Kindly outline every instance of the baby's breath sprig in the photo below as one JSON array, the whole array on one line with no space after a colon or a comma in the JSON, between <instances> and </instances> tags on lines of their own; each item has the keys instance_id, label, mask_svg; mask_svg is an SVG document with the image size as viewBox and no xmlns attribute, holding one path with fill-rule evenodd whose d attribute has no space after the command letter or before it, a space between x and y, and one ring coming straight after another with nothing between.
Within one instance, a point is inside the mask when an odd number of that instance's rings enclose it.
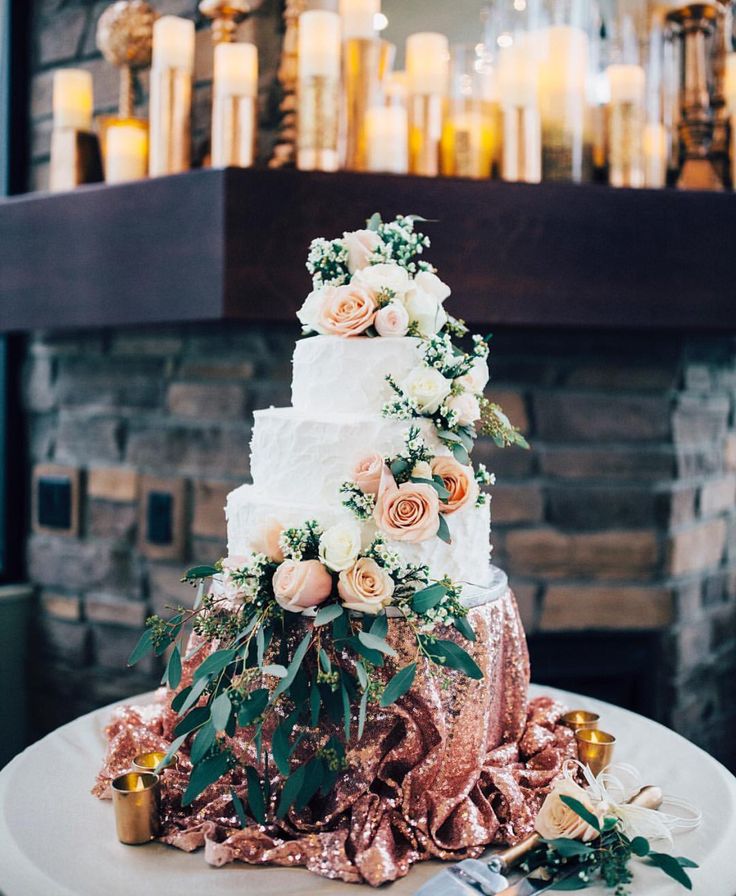
<instances>
[{"instance_id":1,"label":"baby's breath sprig","mask_svg":"<svg viewBox=\"0 0 736 896\"><path fill-rule=\"evenodd\" d=\"M313 283L315 287L326 285L340 286L350 282L350 274L348 268L348 261L349 253L347 247L341 239L329 240L322 238L316 238L310 245L306 267L313 279Z\"/></svg>"},{"instance_id":2,"label":"baby's breath sprig","mask_svg":"<svg viewBox=\"0 0 736 896\"><path fill-rule=\"evenodd\" d=\"M363 521L370 519L375 508L375 499L373 495L364 493L356 483L352 481L347 481L340 484L339 492L343 497L342 504L354 514L356 518Z\"/></svg>"},{"instance_id":3,"label":"baby's breath sprig","mask_svg":"<svg viewBox=\"0 0 736 896\"><path fill-rule=\"evenodd\" d=\"M303 526L285 529L279 539L279 545L285 557L292 560L314 559L318 556L319 548L319 539L323 530L316 521L308 521Z\"/></svg>"}]
</instances>

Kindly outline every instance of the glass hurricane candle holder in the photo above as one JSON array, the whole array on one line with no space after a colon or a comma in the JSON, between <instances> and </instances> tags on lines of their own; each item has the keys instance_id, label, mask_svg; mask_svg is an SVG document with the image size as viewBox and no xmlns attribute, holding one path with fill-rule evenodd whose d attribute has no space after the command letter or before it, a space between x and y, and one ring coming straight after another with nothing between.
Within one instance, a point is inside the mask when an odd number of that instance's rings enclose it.
<instances>
[{"instance_id":1,"label":"glass hurricane candle holder","mask_svg":"<svg viewBox=\"0 0 736 896\"><path fill-rule=\"evenodd\" d=\"M607 68L610 91L609 124L609 182L612 186L637 188L645 186L644 148L645 106L645 72L641 66L633 64L614 64Z\"/></svg>"},{"instance_id":2,"label":"glass hurricane candle holder","mask_svg":"<svg viewBox=\"0 0 736 896\"><path fill-rule=\"evenodd\" d=\"M144 179L148 172L148 123L139 119L121 119L115 118L107 121L104 131L103 154L106 183L115 184Z\"/></svg>"},{"instance_id":3,"label":"glass hurricane candle holder","mask_svg":"<svg viewBox=\"0 0 736 896\"><path fill-rule=\"evenodd\" d=\"M212 167L249 167L254 164L256 147L257 125L258 57L256 45L249 43L230 43L225 42L215 46L212 124Z\"/></svg>"},{"instance_id":4,"label":"glass hurricane candle holder","mask_svg":"<svg viewBox=\"0 0 736 896\"><path fill-rule=\"evenodd\" d=\"M430 32L421 32L409 36L406 43L406 52L409 126L409 173L427 176L436 176L440 169L440 147L445 99L447 92L449 50L447 38L441 34Z\"/></svg>"},{"instance_id":5,"label":"glass hurricane candle holder","mask_svg":"<svg viewBox=\"0 0 736 896\"><path fill-rule=\"evenodd\" d=\"M339 136L341 23L338 14L325 10L309 10L301 14L299 21L298 48L298 66L297 167L303 170L337 171L339 167Z\"/></svg>"},{"instance_id":6,"label":"glass hurricane candle holder","mask_svg":"<svg viewBox=\"0 0 736 896\"><path fill-rule=\"evenodd\" d=\"M504 180L514 182L539 183L542 179L542 141L541 120L537 99L537 59L534 43L524 36L518 36L512 45L501 49L498 56L498 89L501 100L503 129L501 161L501 175Z\"/></svg>"}]
</instances>

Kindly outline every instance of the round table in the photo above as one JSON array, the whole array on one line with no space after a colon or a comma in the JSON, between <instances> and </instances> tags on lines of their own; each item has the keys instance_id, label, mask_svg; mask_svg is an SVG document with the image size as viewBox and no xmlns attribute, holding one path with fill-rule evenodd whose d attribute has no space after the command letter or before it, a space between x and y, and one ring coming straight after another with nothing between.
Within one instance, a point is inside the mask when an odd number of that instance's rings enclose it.
<instances>
[{"instance_id":1,"label":"round table","mask_svg":"<svg viewBox=\"0 0 736 896\"><path fill-rule=\"evenodd\" d=\"M215 896L244 893L343 896L372 888L326 880L301 869L231 865L218 869L207 866L201 853L188 854L156 843L140 847L126 847L116 840L111 802L94 799L89 792L103 757L105 742L102 732L113 707L105 707L64 726L18 755L0 774L0 892L6 896L165 896L199 893ZM635 764L646 782L661 785L667 794L680 796L700 806L705 816L700 830L676 837L674 851L700 862L701 868L692 872L695 893L710 896L736 895L736 779L711 757L665 727L615 706L560 691L532 686L531 695L550 694L572 707L598 711L607 729L616 732L619 744L616 760ZM686 891L658 871L637 862L633 896L682 896ZM391 896L411 894L444 866L437 861L416 865L407 877L390 886ZM124 702L148 702L153 695L143 695ZM596 888L585 892L598 895L613 892Z\"/></svg>"}]
</instances>

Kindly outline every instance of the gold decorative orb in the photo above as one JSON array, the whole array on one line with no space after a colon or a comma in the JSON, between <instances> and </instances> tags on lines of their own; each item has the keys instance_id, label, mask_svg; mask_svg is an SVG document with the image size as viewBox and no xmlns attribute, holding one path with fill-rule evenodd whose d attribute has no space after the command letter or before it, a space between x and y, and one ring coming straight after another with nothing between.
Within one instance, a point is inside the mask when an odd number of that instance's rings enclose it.
<instances>
[{"instance_id":1,"label":"gold decorative orb","mask_svg":"<svg viewBox=\"0 0 736 896\"><path fill-rule=\"evenodd\" d=\"M156 16L154 10L146 0L117 0L103 12L98 22L97 31L97 46L107 61L116 67L144 68L150 64L152 52L153 26Z\"/></svg>"}]
</instances>

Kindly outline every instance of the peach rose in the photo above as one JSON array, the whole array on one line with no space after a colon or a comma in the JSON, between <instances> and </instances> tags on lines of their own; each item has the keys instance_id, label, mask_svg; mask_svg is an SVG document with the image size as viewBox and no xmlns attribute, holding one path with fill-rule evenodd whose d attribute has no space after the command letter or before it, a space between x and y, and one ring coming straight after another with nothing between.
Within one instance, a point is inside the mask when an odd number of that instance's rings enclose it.
<instances>
[{"instance_id":1,"label":"peach rose","mask_svg":"<svg viewBox=\"0 0 736 896\"><path fill-rule=\"evenodd\" d=\"M264 523L259 533L253 542L253 548L255 552L264 554L271 560L281 563L284 559L284 555L279 542L282 533L286 527L280 521L273 517L269 517Z\"/></svg>"},{"instance_id":2,"label":"peach rose","mask_svg":"<svg viewBox=\"0 0 736 896\"><path fill-rule=\"evenodd\" d=\"M364 229L351 232L343 232L343 242L348 251L348 270L352 274L368 265L371 257L381 243L380 237L373 231Z\"/></svg>"},{"instance_id":3,"label":"peach rose","mask_svg":"<svg viewBox=\"0 0 736 896\"><path fill-rule=\"evenodd\" d=\"M373 294L363 287L351 284L339 287L326 296L319 313L318 323L323 332L334 335L345 337L358 336L374 323L377 308Z\"/></svg>"},{"instance_id":4,"label":"peach rose","mask_svg":"<svg viewBox=\"0 0 736 896\"><path fill-rule=\"evenodd\" d=\"M371 558L364 557L359 559L349 569L339 573L338 590L344 606L349 609L374 615L391 603L395 585L389 574Z\"/></svg>"},{"instance_id":5,"label":"peach rose","mask_svg":"<svg viewBox=\"0 0 736 896\"><path fill-rule=\"evenodd\" d=\"M376 453L368 456L358 463L353 472L353 479L364 494L369 494L375 497L378 493L385 464L382 456Z\"/></svg>"},{"instance_id":6,"label":"peach rose","mask_svg":"<svg viewBox=\"0 0 736 896\"><path fill-rule=\"evenodd\" d=\"M440 501L440 509L443 513L450 514L475 501L479 494L479 487L471 467L459 464L452 456L435 457L432 463L432 474L441 476L445 487L450 493L448 498Z\"/></svg>"},{"instance_id":7,"label":"peach rose","mask_svg":"<svg viewBox=\"0 0 736 896\"><path fill-rule=\"evenodd\" d=\"M448 408L457 412L458 416L458 423L462 426L471 425L477 421L481 415L480 405L477 397L469 392L463 392L458 395L452 396L447 402Z\"/></svg>"},{"instance_id":8,"label":"peach rose","mask_svg":"<svg viewBox=\"0 0 736 896\"><path fill-rule=\"evenodd\" d=\"M297 561L289 559L282 562L274 574L272 582L276 601L284 609L291 612L299 612L310 607L317 606L326 600L332 592L333 584L332 576L318 560Z\"/></svg>"},{"instance_id":9,"label":"peach rose","mask_svg":"<svg viewBox=\"0 0 736 896\"><path fill-rule=\"evenodd\" d=\"M379 492L374 513L374 518L379 529L391 539L413 543L425 541L437 534L439 523L439 500L437 492L432 486L420 483L407 482L397 487L392 479L384 485Z\"/></svg>"},{"instance_id":10,"label":"peach rose","mask_svg":"<svg viewBox=\"0 0 736 896\"><path fill-rule=\"evenodd\" d=\"M604 813L592 803L588 793L582 788L571 782L560 781L546 797L537 817L535 825L536 831L546 839L566 838L588 842L596 839L599 835L598 831L581 818L559 798L563 795L573 797L601 821Z\"/></svg>"},{"instance_id":11,"label":"peach rose","mask_svg":"<svg viewBox=\"0 0 736 896\"><path fill-rule=\"evenodd\" d=\"M380 337L400 337L405 336L408 331L409 325L409 315L404 305L394 302L384 306L377 312L375 320L375 328Z\"/></svg>"}]
</instances>

